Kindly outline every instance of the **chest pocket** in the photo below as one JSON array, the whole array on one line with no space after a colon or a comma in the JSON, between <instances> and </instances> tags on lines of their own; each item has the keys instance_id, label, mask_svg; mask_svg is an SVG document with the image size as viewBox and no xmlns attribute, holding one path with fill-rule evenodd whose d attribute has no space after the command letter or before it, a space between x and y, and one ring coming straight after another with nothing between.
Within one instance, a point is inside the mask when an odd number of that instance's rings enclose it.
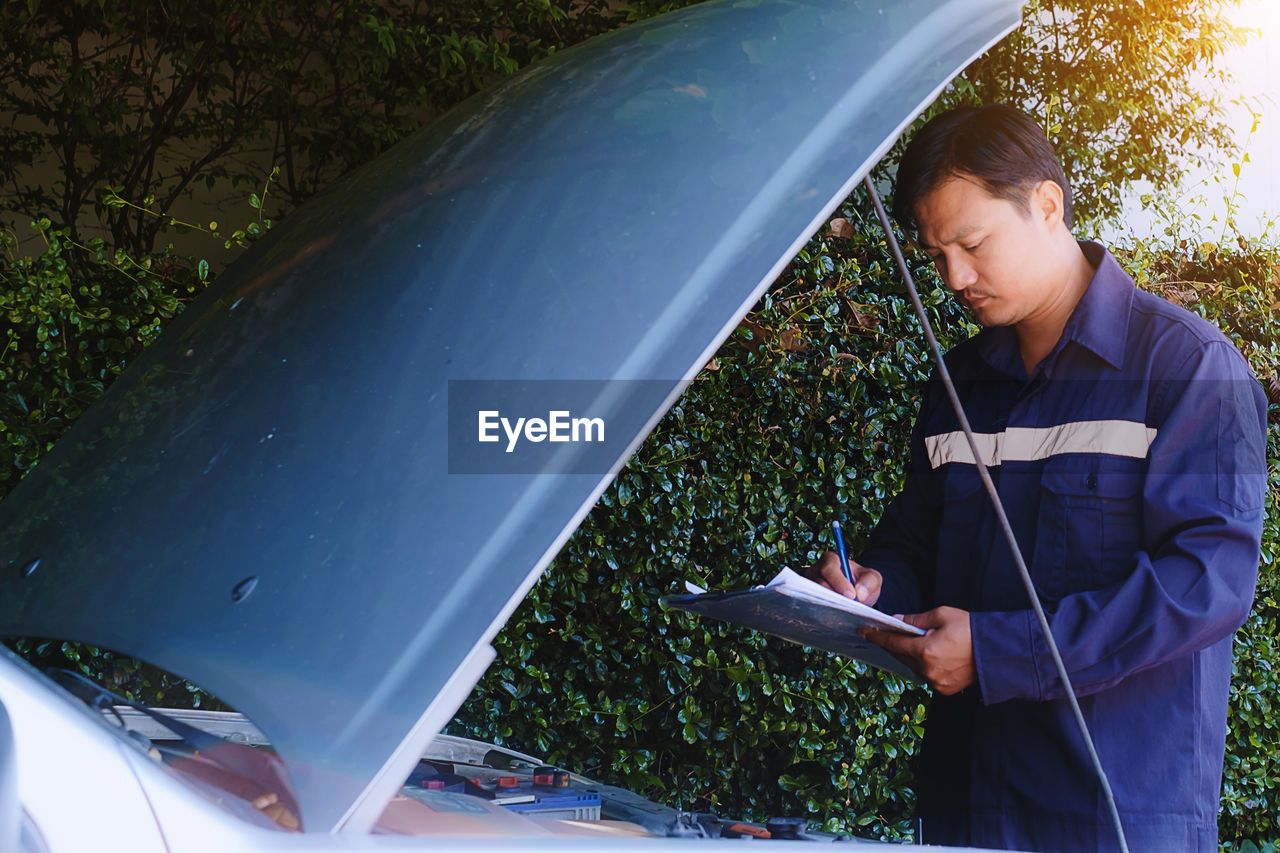
<instances>
[{"instance_id":1,"label":"chest pocket","mask_svg":"<svg viewBox=\"0 0 1280 853\"><path fill-rule=\"evenodd\" d=\"M1141 543L1142 515L1142 489L1145 478L1145 460L1100 456L1096 457L1065 457L1050 459L1043 470L1032 575L1040 595L1053 601L1074 592L1098 589L1123 579L1133 570Z\"/></svg>"},{"instance_id":2,"label":"chest pocket","mask_svg":"<svg viewBox=\"0 0 1280 853\"><path fill-rule=\"evenodd\" d=\"M983 548L988 540L992 514L988 497L975 466L966 464L950 464L943 469L938 493L940 518L938 549L939 568L934 579L934 604L973 609L977 606L972 599L974 584L973 575L985 561Z\"/></svg>"}]
</instances>

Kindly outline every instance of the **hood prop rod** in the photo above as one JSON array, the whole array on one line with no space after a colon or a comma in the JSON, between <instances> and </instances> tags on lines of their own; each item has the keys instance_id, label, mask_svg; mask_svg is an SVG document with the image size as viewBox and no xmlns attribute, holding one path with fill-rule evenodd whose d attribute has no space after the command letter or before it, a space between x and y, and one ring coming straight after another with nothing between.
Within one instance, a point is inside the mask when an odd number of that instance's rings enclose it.
<instances>
[{"instance_id":1,"label":"hood prop rod","mask_svg":"<svg viewBox=\"0 0 1280 853\"><path fill-rule=\"evenodd\" d=\"M939 346L888 218L869 175L863 181L885 234L917 315L921 323L942 383L971 450L977 471L995 510L999 524L1011 551L1021 579L1038 622L1103 792L1122 853L1128 853L1128 846L1108 778L1100 760L1034 585L1002 503L979 450L968 420L953 384Z\"/></svg>"}]
</instances>

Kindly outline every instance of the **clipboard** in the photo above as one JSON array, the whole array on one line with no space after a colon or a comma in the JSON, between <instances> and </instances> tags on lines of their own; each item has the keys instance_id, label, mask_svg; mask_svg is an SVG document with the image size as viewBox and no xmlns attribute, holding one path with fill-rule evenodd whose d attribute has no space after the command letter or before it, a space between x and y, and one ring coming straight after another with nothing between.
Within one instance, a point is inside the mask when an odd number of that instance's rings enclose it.
<instances>
[{"instance_id":1,"label":"clipboard","mask_svg":"<svg viewBox=\"0 0 1280 853\"><path fill-rule=\"evenodd\" d=\"M662 596L658 603L664 608L677 609L743 626L796 643L860 661L920 684L921 679L905 665L883 649L863 639L857 633L860 629L873 628L923 636L925 631L831 590L785 567L768 584L751 588L711 593L691 583L686 583L687 592Z\"/></svg>"}]
</instances>

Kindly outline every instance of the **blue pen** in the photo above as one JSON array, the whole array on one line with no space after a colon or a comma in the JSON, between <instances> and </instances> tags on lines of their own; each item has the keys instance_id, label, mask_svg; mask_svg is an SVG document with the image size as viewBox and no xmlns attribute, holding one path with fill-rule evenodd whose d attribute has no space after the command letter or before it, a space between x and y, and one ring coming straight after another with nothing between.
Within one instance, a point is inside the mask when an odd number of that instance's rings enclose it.
<instances>
[{"instance_id":1,"label":"blue pen","mask_svg":"<svg viewBox=\"0 0 1280 853\"><path fill-rule=\"evenodd\" d=\"M854 583L842 535L840 523L837 521L832 521L832 529L842 570L845 576L852 585Z\"/></svg>"}]
</instances>

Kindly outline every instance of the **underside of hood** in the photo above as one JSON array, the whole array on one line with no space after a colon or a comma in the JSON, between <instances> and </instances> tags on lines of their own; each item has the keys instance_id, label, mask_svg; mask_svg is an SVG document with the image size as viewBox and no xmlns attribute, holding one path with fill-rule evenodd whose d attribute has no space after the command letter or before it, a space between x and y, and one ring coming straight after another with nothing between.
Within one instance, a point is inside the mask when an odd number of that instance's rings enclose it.
<instances>
[{"instance_id":1,"label":"underside of hood","mask_svg":"<svg viewBox=\"0 0 1280 853\"><path fill-rule=\"evenodd\" d=\"M426 743L451 716L489 660L488 642L647 433L801 245L954 74L1018 23L1019 0L715 0L608 34L545 61L465 104L304 205L226 271L109 390L0 507L0 633L87 642L138 657L198 683L255 721L286 762L307 830L367 829ZM477 409L491 392L529 401L556 386L609 428L589 452L563 444L517 470L504 458L466 455L505 446L467 447Z\"/></svg>"}]
</instances>

